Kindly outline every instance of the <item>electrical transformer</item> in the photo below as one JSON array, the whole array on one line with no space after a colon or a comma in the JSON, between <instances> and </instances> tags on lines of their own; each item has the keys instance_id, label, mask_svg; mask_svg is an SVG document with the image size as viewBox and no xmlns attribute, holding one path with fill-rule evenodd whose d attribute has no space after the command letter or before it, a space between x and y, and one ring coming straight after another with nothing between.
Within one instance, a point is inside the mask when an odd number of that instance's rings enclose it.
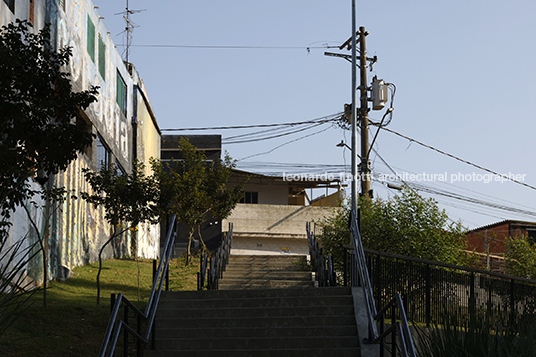
<instances>
[{"instance_id":1,"label":"electrical transformer","mask_svg":"<svg viewBox=\"0 0 536 357\"><path fill-rule=\"evenodd\" d=\"M373 105L372 110L379 110L383 109L388 100L388 88L383 79L378 79L374 76L372 84L372 99Z\"/></svg>"}]
</instances>

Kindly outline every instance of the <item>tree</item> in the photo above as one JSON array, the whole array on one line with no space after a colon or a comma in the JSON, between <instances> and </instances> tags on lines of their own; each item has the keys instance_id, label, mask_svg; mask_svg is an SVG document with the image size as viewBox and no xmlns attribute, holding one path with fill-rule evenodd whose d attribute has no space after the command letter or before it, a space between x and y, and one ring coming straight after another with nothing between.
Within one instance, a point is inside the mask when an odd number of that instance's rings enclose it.
<instances>
[{"instance_id":1,"label":"tree","mask_svg":"<svg viewBox=\"0 0 536 357\"><path fill-rule=\"evenodd\" d=\"M94 172L88 169L83 169L85 177L92 189L91 193L85 192L81 193L82 198L96 207L103 206L105 210L105 219L109 222L111 231L109 239L101 246L98 256L99 266L97 277L97 304L100 304L100 276L102 269L102 254L107 245L127 231L136 230L139 224L148 223L155 224L159 222L159 215L161 211L158 206L159 196L159 189L154 176L145 176L144 171L144 165L140 163L134 163L132 173L126 175L118 176L116 168L113 164L109 167L102 167L99 172Z\"/></svg>"},{"instance_id":2,"label":"tree","mask_svg":"<svg viewBox=\"0 0 536 357\"><path fill-rule=\"evenodd\" d=\"M30 202L37 210L41 209L43 213L43 232L41 232L38 226L38 223L32 215L28 206L23 205L23 207L37 239L37 244L39 249L42 253L42 267L43 281L42 285L43 291L43 304L45 311L47 308L47 293L48 271L48 259L49 251L48 242L50 230L50 220L60 206L65 200L67 191L63 188L51 188L49 189L42 189L41 196L41 201L46 203L41 205L36 202Z\"/></svg>"},{"instance_id":3,"label":"tree","mask_svg":"<svg viewBox=\"0 0 536 357\"><path fill-rule=\"evenodd\" d=\"M0 224L0 258L3 263L0 268L0 289L2 293L0 304L0 333L11 323L23 307L24 298L20 296L29 286L24 280L26 267L39 252L46 253L42 248L43 244L25 245L24 238L12 243L8 243L11 214L18 206L22 206L38 193L45 194L52 188L44 185L50 176L66 168L94 140L89 128L79 113L97 100L98 88L92 87L86 91L76 92L72 90L70 75L65 70L71 55L71 49L67 47L55 51L48 26L36 34L29 31L28 22L17 20L0 28ZM42 187L36 188L31 179L40 183ZM48 238L41 235L43 243Z\"/></svg>"},{"instance_id":4,"label":"tree","mask_svg":"<svg viewBox=\"0 0 536 357\"><path fill-rule=\"evenodd\" d=\"M361 217L360 227L363 247L391 253L454 264L463 264L471 260L464 251L466 247L464 230L460 222L449 222L446 211L440 210L435 200L423 198L412 190L405 188L401 194L389 199L362 197L359 202ZM320 236L325 254L333 254L339 270L342 266L342 258L343 254L341 243L350 244L349 221L349 209L346 207L336 215L320 222L323 232Z\"/></svg>"},{"instance_id":5,"label":"tree","mask_svg":"<svg viewBox=\"0 0 536 357\"><path fill-rule=\"evenodd\" d=\"M18 20L0 28L0 129L0 166L0 206L1 226L6 227L11 212L37 192L32 189L28 179L34 177L43 184L50 175L65 169L76 156L92 143L94 137L87 125L79 113L96 100L97 88L92 86L88 91L73 92L69 73L65 71L72 53L68 46L56 51L50 40L50 32L48 26L36 34L29 32L28 22Z\"/></svg>"},{"instance_id":6,"label":"tree","mask_svg":"<svg viewBox=\"0 0 536 357\"><path fill-rule=\"evenodd\" d=\"M226 185L236 164L226 152L224 159L216 162L208 162L205 154L194 147L187 138L181 138L178 145L181 158L178 162L174 160L165 167L160 161L152 160L152 166L161 188L161 207L168 213L176 214L178 222L182 222L188 226L188 235L189 241L187 253L189 258L191 253L191 244L196 230L198 231L204 250L206 247L200 233L200 225L206 221L208 215L220 220L227 218L242 196L244 183L229 189Z\"/></svg>"},{"instance_id":7,"label":"tree","mask_svg":"<svg viewBox=\"0 0 536 357\"><path fill-rule=\"evenodd\" d=\"M508 274L509 274L525 278L534 279L536 278L536 245L533 240L526 235L522 235L524 236L509 237L506 242L507 243L506 262L506 267Z\"/></svg>"}]
</instances>

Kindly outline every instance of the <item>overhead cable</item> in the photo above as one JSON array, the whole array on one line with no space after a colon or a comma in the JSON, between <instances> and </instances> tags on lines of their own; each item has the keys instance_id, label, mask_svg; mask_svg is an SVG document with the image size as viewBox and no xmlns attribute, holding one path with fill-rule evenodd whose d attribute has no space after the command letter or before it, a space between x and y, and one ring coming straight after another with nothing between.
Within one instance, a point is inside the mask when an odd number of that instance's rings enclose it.
<instances>
[{"instance_id":1,"label":"overhead cable","mask_svg":"<svg viewBox=\"0 0 536 357\"><path fill-rule=\"evenodd\" d=\"M285 126L292 126L304 124L317 123L324 123L336 121L338 119L342 116L343 112L338 113L306 121L299 122L281 123L264 124L244 125L229 126L211 127L205 127L183 128L171 128L161 129L161 131L193 131L216 130L241 129L256 128L270 127Z\"/></svg>"},{"instance_id":2,"label":"overhead cable","mask_svg":"<svg viewBox=\"0 0 536 357\"><path fill-rule=\"evenodd\" d=\"M381 129L392 133L422 146L430 149L461 162L500 177L506 180L511 181L520 185L536 190L536 187L517 180L513 178L489 169L483 167L479 165L463 159L431 146L423 143L419 141L382 126Z\"/></svg>"}]
</instances>

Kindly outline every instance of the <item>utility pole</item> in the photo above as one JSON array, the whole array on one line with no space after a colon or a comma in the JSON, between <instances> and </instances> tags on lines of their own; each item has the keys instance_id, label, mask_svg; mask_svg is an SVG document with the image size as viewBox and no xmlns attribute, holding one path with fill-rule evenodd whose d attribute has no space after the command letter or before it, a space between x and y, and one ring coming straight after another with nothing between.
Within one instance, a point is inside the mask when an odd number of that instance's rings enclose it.
<instances>
[{"instance_id":1,"label":"utility pole","mask_svg":"<svg viewBox=\"0 0 536 357\"><path fill-rule=\"evenodd\" d=\"M379 84L375 77L371 88L367 87L367 70L369 61L371 67L377 61L377 57L367 58L366 45L366 37L369 33L365 31L365 27L360 27L356 32L356 0L352 0L352 36L339 47L340 51L346 48L351 51L351 55L337 53L325 52L325 56L338 57L343 58L352 63L352 96L351 113L347 116L351 123L351 144L352 158L351 167L352 171L351 194L352 209L357 213L358 187L358 178L361 182L361 195L372 196L371 183L371 172L369 160L370 149L369 134L368 101L374 101L373 110L381 110L387 101L387 87L381 79ZM358 119L360 124L361 138L361 155L358 154L357 133L357 123ZM357 68L360 67L360 84L357 88ZM381 125L386 115L392 112L394 108L390 107L387 111L382 119ZM357 57L357 44L360 44L359 55L359 64ZM360 93L359 105L357 99L357 92L358 88ZM369 90L373 93L370 100L368 94ZM374 144L377 134L371 143Z\"/></svg>"},{"instance_id":2,"label":"utility pole","mask_svg":"<svg viewBox=\"0 0 536 357\"><path fill-rule=\"evenodd\" d=\"M369 157L369 131L368 108L367 72L366 43L365 38L367 34L364 27L360 27L359 31L360 43L360 109L359 114L361 137L361 162L360 166L361 190L361 194L369 196L371 195L371 191ZM356 153L357 146L354 149Z\"/></svg>"},{"instance_id":3,"label":"utility pole","mask_svg":"<svg viewBox=\"0 0 536 357\"><path fill-rule=\"evenodd\" d=\"M352 122L351 129L352 133L351 140L352 155L351 166L352 172L351 190L352 212L357 213L357 194L358 196L357 180L357 114L356 86L357 80L357 54L356 47L357 43L356 36L356 0L352 0L352 47L351 51L352 63Z\"/></svg>"}]
</instances>

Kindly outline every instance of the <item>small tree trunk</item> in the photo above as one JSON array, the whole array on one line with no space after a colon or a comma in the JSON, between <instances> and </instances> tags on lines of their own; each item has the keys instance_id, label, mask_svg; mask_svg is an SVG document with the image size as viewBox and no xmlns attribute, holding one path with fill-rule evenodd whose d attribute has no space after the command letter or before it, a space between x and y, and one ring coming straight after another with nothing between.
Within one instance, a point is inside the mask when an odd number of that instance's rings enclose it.
<instances>
[{"instance_id":1,"label":"small tree trunk","mask_svg":"<svg viewBox=\"0 0 536 357\"><path fill-rule=\"evenodd\" d=\"M136 257L138 272L137 276L138 294L138 302L141 301L140 281L140 271L139 258L137 254Z\"/></svg>"},{"instance_id":2,"label":"small tree trunk","mask_svg":"<svg viewBox=\"0 0 536 357\"><path fill-rule=\"evenodd\" d=\"M190 264L191 256L191 244L193 240L193 236L195 229L196 228L190 227L189 228L188 246L187 249L186 264L184 265L188 266Z\"/></svg>"},{"instance_id":3,"label":"small tree trunk","mask_svg":"<svg viewBox=\"0 0 536 357\"><path fill-rule=\"evenodd\" d=\"M23 206L27 214L28 218L36 233L40 248L43 253L43 304L45 311L47 308L47 281L48 277L47 270L47 257L46 240L45 242L46 236L46 230L43 238L36 223L32 217L30 211L26 205ZM48 225L48 221L47 217L42 217L47 222L44 224Z\"/></svg>"},{"instance_id":4,"label":"small tree trunk","mask_svg":"<svg viewBox=\"0 0 536 357\"><path fill-rule=\"evenodd\" d=\"M208 252L208 249L202 237L201 231L200 227L202 226L200 225L197 226L197 227L200 240L201 243L203 247L203 252Z\"/></svg>"},{"instance_id":5,"label":"small tree trunk","mask_svg":"<svg viewBox=\"0 0 536 357\"><path fill-rule=\"evenodd\" d=\"M101 248L99 252L98 258L99 260L99 268L96 280L97 284L97 305L101 304L100 303L100 277L102 269L102 254L106 246L115 238L125 232L128 228L117 233L113 233L111 237L105 243Z\"/></svg>"}]
</instances>

